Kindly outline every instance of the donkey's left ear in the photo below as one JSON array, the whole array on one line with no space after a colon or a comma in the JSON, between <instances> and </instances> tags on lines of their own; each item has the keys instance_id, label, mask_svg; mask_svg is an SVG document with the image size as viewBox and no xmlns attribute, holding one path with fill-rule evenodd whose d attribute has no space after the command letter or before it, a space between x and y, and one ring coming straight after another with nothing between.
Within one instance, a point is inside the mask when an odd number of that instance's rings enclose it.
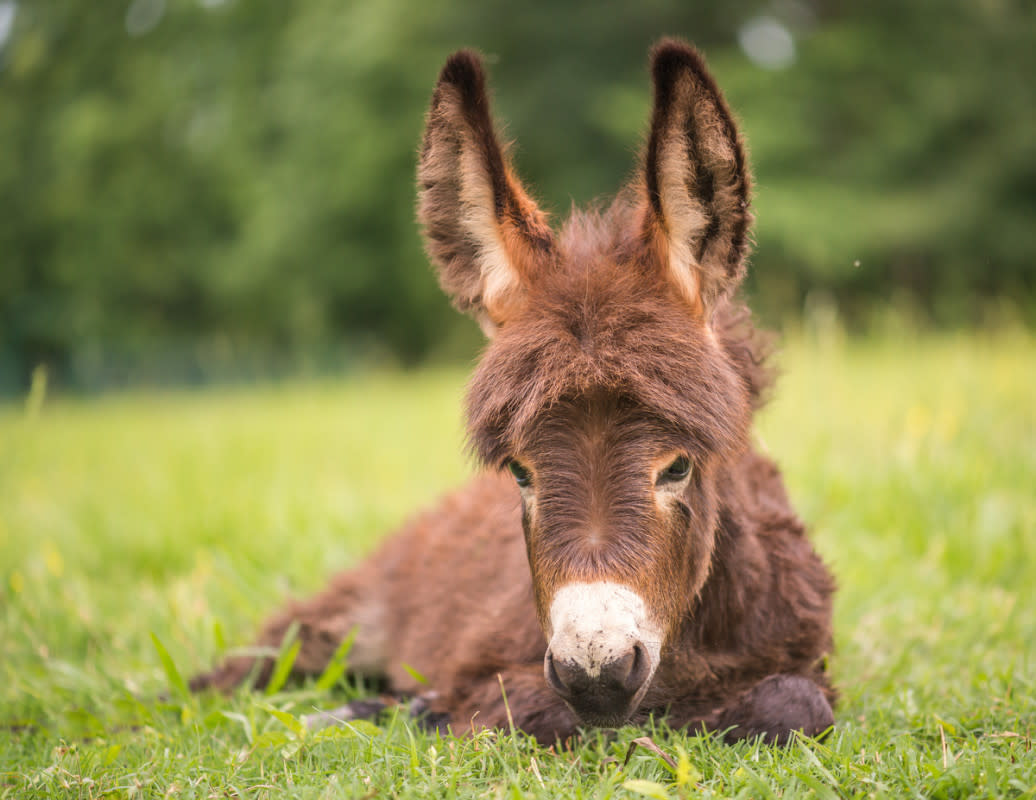
<instances>
[{"instance_id":1,"label":"donkey's left ear","mask_svg":"<svg viewBox=\"0 0 1036 800\"><path fill-rule=\"evenodd\" d=\"M707 320L718 301L733 292L743 276L748 247L750 178L743 143L726 103L697 51L682 42L666 39L653 51L654 106L645 164L644 234L658 255L668 280L697 314Z\"/></svg>"},{"instance_id":2,"label":"donkey's left ear","mask_svg":"<svg viewBox=\"0 0 1036 800\"><path fill-rule=\"evenodd\" d=\"M437 266L441 285L461 310L473 314L488 335L519 313L525 304L529 284L555 261L554 237L546 219L513 174L492 125L484 73L480 59L471 51L459 51L449 58L440 75L429 111L418 167L418 215L424 229L428 252Z\"/></svg>"}]
</instances>

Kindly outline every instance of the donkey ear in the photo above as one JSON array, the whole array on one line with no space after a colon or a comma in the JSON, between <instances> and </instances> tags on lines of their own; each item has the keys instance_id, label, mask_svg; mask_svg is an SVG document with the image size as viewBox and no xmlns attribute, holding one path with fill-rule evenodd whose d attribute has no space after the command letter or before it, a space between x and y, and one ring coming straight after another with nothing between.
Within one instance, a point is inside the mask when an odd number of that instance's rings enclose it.
<instances>
[{"instance_id":1,"label":"donkey ear","mask_svg":"<svg viewBox=\"0 0 1036 800\"><path fill-rule=\"evenodd\" d=\"M460 309L474 314L488 335L522 309L528 284L554 261L555 240L544 216L513 175L492 126L483 69L479 57L469 51L459 51L449 58L442 71L431 102L418 167L418 217L423 226L427 249L437 266L441 285Z\"/></svg>"},{"instance_id":2,"label":"donkey ear","mask_svg":"<svg viewBox=\"0 0 1036 800\"><path fill-rule=\"evenodd\" d=\"M696 312L707 320L718 300L735 290L744 273L751 214L749 210L750 179L743 144L726 103L697 51L682 42L664 39L653 51L654 106L645 165L644 233L660 257L668 279Z\"/></svg>"}]
</instances>

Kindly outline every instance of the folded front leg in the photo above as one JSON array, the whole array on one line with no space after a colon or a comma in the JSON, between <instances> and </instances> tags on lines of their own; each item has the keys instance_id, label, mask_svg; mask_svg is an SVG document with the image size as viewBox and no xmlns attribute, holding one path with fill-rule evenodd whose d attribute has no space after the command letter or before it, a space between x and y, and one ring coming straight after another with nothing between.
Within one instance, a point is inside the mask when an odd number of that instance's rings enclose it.
<instances>
[{"instance_id":1,"label":"folded front leg","mask_svg":"<svg viewBox=\"0 0 1036 800\"><path fill-rule=\"evenodd\" d=\"M811 679L800 675L776 674L767 677L742 694L735 703L722 710L707 727L722 732L727 743L760 737L770 744L787 745L797 731L812 738L821 735L834 724L833 711L823 689Z\"/></svg>"}]
</instances>

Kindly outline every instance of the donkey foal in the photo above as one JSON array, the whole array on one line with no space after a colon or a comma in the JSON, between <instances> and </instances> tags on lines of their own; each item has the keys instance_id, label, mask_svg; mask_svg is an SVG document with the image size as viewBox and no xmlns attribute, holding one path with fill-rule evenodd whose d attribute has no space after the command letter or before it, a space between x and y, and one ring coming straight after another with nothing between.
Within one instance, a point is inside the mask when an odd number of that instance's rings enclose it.
<instances>
[{"instance_id":1,"label":"donkey foal","mask_svg":"<svg viewBox=\"0 0 1036 800\"><path fill-rule=\"evenodd\" d=\"M770 383L764 343L732 296L743 276L748 245L750 177L744 148L733 117L699 54L679 41L663 41L653 52L654 105L646 151L638 176L604 212L575 213L556 233L512 172L492 125L481 62L465 50L448 59L434 91L418 166L419 216L443 289L481 324L490 341L469 385L466 412L471 449L489 470L407 525L360 568L337 576L323 593L285 608L265 625L258 643L275 648L295 622L301 642L295 674L321 673L343 638L356 628L349 669L381 679L400 695L423 691L404 664L427 676L433 689L427 711L456 730L508 725L501 680L517 727L546 742L566 737L581 725L614 726L664 715L671 725L724 731L728 740L759 736L783 744L796 730L815 736L831 726L834 695L823 668L831 643L832 578L809 544L774 465L750 445L751 419ZM252 674L261 685L271 676L272 659L235 657L192 681L193 688L231 689Z\"/></svg>"}]
</instances>

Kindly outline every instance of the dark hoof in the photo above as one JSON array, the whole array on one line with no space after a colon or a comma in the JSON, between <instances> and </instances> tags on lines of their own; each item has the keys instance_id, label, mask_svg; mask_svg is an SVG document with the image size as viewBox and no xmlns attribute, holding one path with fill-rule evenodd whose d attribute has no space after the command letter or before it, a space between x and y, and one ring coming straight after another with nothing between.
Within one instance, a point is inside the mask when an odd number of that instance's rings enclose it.
<instances>
[{"instance_id":1,"label":"dark hoof","mask_svg":"<svg viewBox=\"0 0 1036 800\"><path fill-rule=\"evenodd\" d=\"M390 705L382 700L356 700L337 708L306 715L302 718L303 723L309 730L317 730L335 725L341 725L353 721L363 719L371 719L376 717Z\"/></svg>"},{"instance_id":2,"label":"dark hoof","mask_svg":"<svg viewBox=\"0 0 1036 800\"><path fill-rule=\"evenodd\" d=\"M335 709L317 712L303 717L303 722L309 729L316 730L334 725L339 725L361 719L374 719L387 709L399 704L400 697L386 696L380 699L366 699L352 701ZM448 735L449 714L431 711L428 704L436 698L431 693L411 698L408 709L411 719L425 732L437 732L443 735Z\"/></svg>"},{"instance_id":3,"label":"dark hoof","mask_svg":"<svg viewBox=\"0 0 1036 800\"><path fill-rule=\"evenodd\" d=\"M787 745L797 731L809 737L818 737L834 725L833 711L822 690L812 681L805 677L793 675L772 675L757 684L743 695L738 704L724 712L717 726L719 730L729 729L723 736L728 743L761 736L767 744Z\"/></svg>"},{"instance_id":4,"label":"dark hoof","mask_svg":"<svg viewBox=\"0 0 1036 800\"><path fill-rule=\"evenodd\" d=\"M430 733L438 733L442 736L449 735L450 713L432 710L432 706L439 698L438 692L428 691L414 697L410 700L409 711L412 718L423 731Z\"/></svg>"}]
</instances>

